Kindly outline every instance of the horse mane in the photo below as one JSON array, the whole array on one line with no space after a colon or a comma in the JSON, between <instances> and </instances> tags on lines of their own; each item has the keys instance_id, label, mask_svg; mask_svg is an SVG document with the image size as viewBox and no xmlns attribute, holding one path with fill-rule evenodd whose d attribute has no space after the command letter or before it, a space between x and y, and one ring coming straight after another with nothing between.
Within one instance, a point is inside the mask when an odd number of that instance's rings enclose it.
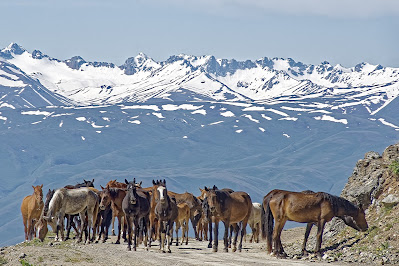
<instances>
[{"instance_id":1,"label":"horse mane","mask_svg":"<svg viewBox=\"0 0 399 266\"><path fill-rule=\"evenodd\" d=\"M60 188L55 191L51 199L49 204L47 216L51 217L53 214L54 208L58 206L63 199L64 197L64 193L65 193L67 189L65 188Z\"/></svg>"},{"instance_id":2,"label":"horse mane","mask_svg":"<svg viewBox=\"0 0 399 266\"><path fill-rule=\"evenodd\" d=\"M342 207L346 210L350 212L354 212L358 210L358 206L345 199L341 197L336 196L325 192L317 192L316 194L320 196L325 200L329 201L331 203L333 210L335 214L338 213L339 208Z\"/></svg>"}]
</instances>

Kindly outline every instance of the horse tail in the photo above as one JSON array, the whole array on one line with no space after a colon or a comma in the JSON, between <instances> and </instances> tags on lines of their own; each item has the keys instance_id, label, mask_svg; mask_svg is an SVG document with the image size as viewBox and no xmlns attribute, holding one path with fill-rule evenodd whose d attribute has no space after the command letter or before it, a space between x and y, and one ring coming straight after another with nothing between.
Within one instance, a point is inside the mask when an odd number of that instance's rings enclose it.
<instances>
[{"instance_id":1,"label":"horse tail","mask_svg":"<svg viewBox=\"0 0 399 266\"><path fill-rule=\"evenodd\" d=\"M271 247L273 230L274 226L274 218L270 208L270 204L269 204L272 197L272 195L268 195L264 197L264 198L262 206L261 219L262 237L263 239L267 238L267 245L269 253L271 252Z\"/></svg>"}]
</instances>

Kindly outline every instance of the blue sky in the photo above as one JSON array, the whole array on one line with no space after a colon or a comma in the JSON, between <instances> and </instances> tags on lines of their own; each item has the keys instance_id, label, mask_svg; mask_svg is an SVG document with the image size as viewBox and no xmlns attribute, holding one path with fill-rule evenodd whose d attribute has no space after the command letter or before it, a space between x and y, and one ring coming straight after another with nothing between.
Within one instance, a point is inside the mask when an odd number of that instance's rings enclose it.
<instances>
[{"instance_id":1,"label":"blue sky","mask_svg":"<svg viewBox=\"0 0 399 266\"><path fill-rule=\"evenodd\" d=\"M362 62L394 67L399 67L399 1L395 0L204 0L132 0L128 1L78 0L2 0L0 4L1 24L0 47L5 47L12 42L16 42L31 52L37 49L48 55L63 60L79 54L87 61L106 61L120 65L128 58L143 52L157 61L165 60L173 54L212 55L221 58L242 60L249 59L253 60L266 56L271 58L275 57L292 58L297 61L314 64L325 61L350 67Z\"/></svg>"}]
</instances>

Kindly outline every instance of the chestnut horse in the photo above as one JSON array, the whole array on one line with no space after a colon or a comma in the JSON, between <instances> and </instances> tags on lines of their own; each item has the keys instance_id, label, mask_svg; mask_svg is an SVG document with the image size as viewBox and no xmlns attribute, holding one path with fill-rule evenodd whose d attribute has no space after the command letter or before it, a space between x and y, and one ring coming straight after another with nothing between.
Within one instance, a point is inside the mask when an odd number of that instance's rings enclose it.
<instances>
[{"instance_id":1,"label":"chestnut horse","mask_svg":"<svg viewBox=\"0 0 399 266\"><path fill-rule=\"evenodd\" d=\"M183 245L184 241L185 238L186 240L185 244L188 245L188 233L190 214L190 209L187 203L179 203L181 204L177 204L178 210L178 215L176 219L175 220L176 242L176 246L178 246L179 242L178 237L178 233L180 226L182 229L182 234L181 245Z\"/></svg>"},{"instance_id":2,"label":"chestnut horse","mask_svg":"<svg viewBox=\"0 0 399 266\"><path fill-rule=\"evenodd\" d=\"M334 217L340 217L345 221L350 221L355 225L351 227L357 228L361 231L366 231L368 227L364 211L361 206L357 206L345 199L323 192L312 193L306 192L294 192L282 190L272 190L263 198L262 219L262 234L263 238L267 238L267 249L269 253L273 253L278 257L287 257L281 243L281 232L287 220L304 223L308 223L309 231L312 225L316 224L318 228L316 247L315 251L318 256L321 256L321 247L323 230L326 222L330 221ZM306 242L305 238L303 249L305 248ZM354 219L348 219L349 216ZM275 219L275 227L273 224Z\"/></svg>"},{"instance_id":3,"label":"chestnut horse","mask_svg":"<svg viewBox=\"0 0 399 266\"><path fill-rule=\"evenodd\" d=\"M116 181L116 179L114 180L110 180L106 185L107 188L119 188L126 189L127 187L128 186L124 183ZM112 227L112 235L115 236L115 231L114 227L115 219L116 217L114 213L112 213L112 223L111 221Z\"/></svg>"},{"instance_id":4,"label":"chestnut horse","mask_svg":"<svg viewBox=\"0 0 399 266\"><path fill-rule=\"evenodd\" d=\"M22 202L21 207L21 211L24 225L25 235L25 240L31 240L36 236L35 227L35 223L39 220L44 206L43 199L43 194L42 190L43 184L39 186L31 186L34 190L33 194L25 197Z\"/></svg>"},{"instance_id":5,"label":"chestnut horse","mask_svg":"<svg viewBox=\"0 0 399 266\"><path fill-rule=\"evenodd\" d=\"M207 195L207 200L212 218L212 222L215 223L214 236L213 251L217 253L218 247L218 229L219 221L223 221L225 227L224 240L224 251L228 252L228 230L231 224L236 224L242 228L237 227L233 245L233 252L237 251L236 245L238 234L238 229L241 229L241 237L238 249L241 253L242 247L242 242L246 226L252 210L252 202L250 197L247 193L239 191L230 193L223 190L218 190L216 186L211 189L205 188Z\"/></svg>"}]
</instances>

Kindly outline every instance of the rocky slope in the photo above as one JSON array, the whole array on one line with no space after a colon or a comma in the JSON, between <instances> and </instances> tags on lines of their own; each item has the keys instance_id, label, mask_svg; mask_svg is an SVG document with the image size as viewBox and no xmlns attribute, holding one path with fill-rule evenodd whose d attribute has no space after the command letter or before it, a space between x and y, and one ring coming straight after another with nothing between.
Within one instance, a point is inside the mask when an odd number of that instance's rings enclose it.
<instances>
[{"instance_id":1,"label":"rocky slope","mask_svg":"<svg viewBox=\"0 0 399 266\"><path fill-rule=\"evenodd\" d=\"M399 265L399 176L393 172L390 166L399 160L399 143L386 148L382 155L376 152L370 152L366 153L364 159L358 161L352 174L342 192L341 196L351 201L362 204L367 207L366 214L369 225L369 229L367 233L359 233L337 221L333 221L331 227L325 231L325 246L331 247L331 250L326 250L326 254L340 254L339 260L346 261L388 264Z\"/></svg>"}]
</instances>

